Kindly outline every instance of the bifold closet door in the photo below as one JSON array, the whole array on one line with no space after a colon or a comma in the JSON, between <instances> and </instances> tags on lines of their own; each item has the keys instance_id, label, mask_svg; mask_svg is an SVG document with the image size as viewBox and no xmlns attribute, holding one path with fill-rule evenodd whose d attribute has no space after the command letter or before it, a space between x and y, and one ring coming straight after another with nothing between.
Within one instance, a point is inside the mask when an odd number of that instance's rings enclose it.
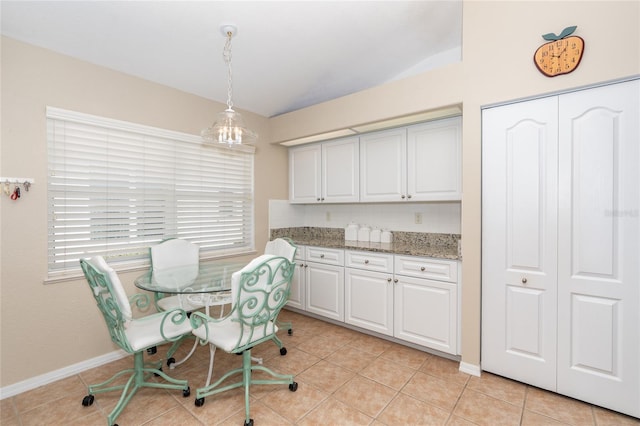
<instances>
[{"instance_id":1,"label":"bifold closet door","mask_svg":"<svg viewBox=\"0 0 640 426\"><path fill-rule=\"evenodd\" d=\"M558 290L558 392L635 416L640 417L640 140L640 81L636 80L559 96L559 165Z\"/></svg>"},{"instance_id":2,"label":"bifold closet door","mask_svg":"<svg viewBox=\"0 0 640 426\"><path fill-rule=\"evenodd\" d=\"M557 224L557 98L553 97L483 110L482 210L482 369L551 390L556 388Z\"/></svg>"}]
</instances>

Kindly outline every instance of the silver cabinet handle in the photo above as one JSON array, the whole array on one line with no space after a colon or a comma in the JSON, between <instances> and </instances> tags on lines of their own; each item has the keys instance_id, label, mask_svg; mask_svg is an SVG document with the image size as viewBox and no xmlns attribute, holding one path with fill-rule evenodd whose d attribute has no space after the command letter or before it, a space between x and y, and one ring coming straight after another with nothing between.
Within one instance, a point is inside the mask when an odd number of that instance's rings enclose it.
<instances>
[{"instance_id":1,"label":"silver cabinet handle","mask_svg":"<svg viewBox=\"0 0 640 426\"><path fill-rule=\"evenodd\" d=\"M408 200L409 199L412 198L412 195L407 195Z\"/></svg>"},{"instance_id":2,"label":"silver cabinet handle","mask_svg":"<svg viewBox=\"0 0 640 426\"><path fill-rule=\"evenodd\" d=\"M404 194L400 196L402 197L400 198L405 199L405 195Z\"/></svg>"},{"instance_id":3,"label":"silver cabinet handle","mask_svg":"<svg viewBox=\"0 0 640 426\"><path fill-rule=\"evenodd\" d=\"M317 198L318 203L321 199L319 198Z\"/></svg>"},{"instance_id":4,"label":"silver cabinet handle","mask_svg":"<svg viewBox=\"0 0 640 426\"><path fill-rule=\"evenodd\" d=\"M392 280L393 279L389 278L387 280L390 284Z\"/></svg>"},{"instance_id":5,"label":"silver cabinet handle","mask_svg":"<svg viewBox=\"0 0 640 426\"><path fill-rule=\"evenodd\" d=\"M420 268L420 269L423 273L426 269L424 266Z\"/></svg>"},{"instance_id":6,"label":"silver cabinet handle","mask_svg":"<svg viewBox=\"0 0 640 426\"><path fill-rule=\"evenodd\" d=\"M364 261L364 264L368 264L369 262L368 258L367 260Z\"/></svg>"},{"instance_id":7,"label":"silver cabinet handle","mask_svg":"<svg viewBox=\"0 0 640 426\"><path fill-rule=\"evenodd\" d=\"M326 255L322 254L321 253L320 258L324 258L325 256Z\"/></svg>"},{"instance_id":8,"label":"silver cabinet handle","mask_svg":"<svg viewBox=\"0 0 640 426\"><path fill-rule=\"evenodd\" d=\"M522 278L521 282L523 283L521 284L526 284L528 280L526 279L528 278Z\"/></svg>"},{"instance_id":9,"label":"silver cabinet handle","mask_svg":"<svg viewBox=\"0 0 640 426\"><path fill-rule=\"evenodd\" d=\"M396 283L398 282L398 279L395 279L393 280L395 284Z\"/></svg>"}]
</instances>

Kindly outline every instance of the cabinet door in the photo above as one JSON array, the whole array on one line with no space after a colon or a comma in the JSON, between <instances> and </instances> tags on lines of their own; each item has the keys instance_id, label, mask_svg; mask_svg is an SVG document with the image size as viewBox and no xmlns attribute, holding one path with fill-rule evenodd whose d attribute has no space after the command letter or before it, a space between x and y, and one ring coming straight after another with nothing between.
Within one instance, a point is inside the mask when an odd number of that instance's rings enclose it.
<instances>
[{"instance_id":1,"label":"cabinet door","mask_svg":"<svg viewBox=\"0 0 640 426\"><path fill-rule=\"evenodd\" d=\"M321 144L305 146L289 149L289 199L291 203L316 203L321 201L321 182L320 178L321 168Z\"/></svg>"},{"instance_id":2,"label":"cabinet door","mask_svg":"<svg viewBox=\"0 0 640 426\"><path fill-rule=\"evenodd\" d=\"M457 354L457 284L400 276L396 276L397 281L394 285L394 337L451 354Z\"/></svg>"},{"instance_id":3,"label":"cabinet door","mask_svg":"<svg viewBox=\"0 0 640 426\"><path fill-rule=\"evenodd\" d=\"M392 274L367 271L358 269L345 268L345 322L360 327L391 336L393 335L393 291Z\"/></svg>"},{"instance_id":4,"label":"cabinet door","mask_svg":"<svg viewBox=\"0 0 640 426\"><path fill-rule=\"evenodd\" d=\"M304 270L305 266L304 256L305 250L305 246L298 246L296 253L295 263L296 265L291 284L289 299L287 305L298 309L305 310L305 274Z\"/></svg>"},{"instance_id":5,"label":"cabinet door","mask_svg":"<svg viewBox=\"0 0 640 426\"><path fill-rule=\"evenodd\" d=\"M409 127L407 134L407 195L412 201L461 200L461 117L448 118Z\"/></svg>"},{"instance_id":6,"label":"cabinet door","mask_svg":"<svg viewBox=\"0 0 640 426\"><path fill-rule=\"evenodd\" d=\"M344 321L344 267L308 262L305 269L306 299L306 311L338 321Z\"/></svg>"},{"instance_id":7,"label":"cabinet door","mask_svg":"<svg viewBox=\"0 0 640 426\"><path fill-rule=\"evenodd\" d=\"M482 185L482 369L550 390L556 389L557 261L557 97L542 99L483 110Z\"/></svg>"},{"instance_id":8,"label":"cabinet door","mask_svg":"<svg viewBox=\"0 0 640 426\"><path fill-rule=\"evenodd\" d=\"M559 130L559 159L558 312L558 392L640 418L640 272L640 107L640 80L566 94L560 97Z\"/></svg>"},{"instance_id":9,"label":"cabinet door","mask_svg":"<svg viewBox=\"0 0 640 426\"><path fill-rule=\"evenodd\" d=\"M401 201L406 199L406 129L394 129L365 135L360 138L360 200L364 202L387 201Z\"/></svg>"},{"instance_id":10,"label":"cabinet door","mask_svg":"<svg viewBox=\"0 0 640 426\"><path fill-rule=\"evenodd\" d=\"M322 143L322 194L321 201L334 203L359 202L359 140L357 137Z\"/></svg>"}]
</instances>

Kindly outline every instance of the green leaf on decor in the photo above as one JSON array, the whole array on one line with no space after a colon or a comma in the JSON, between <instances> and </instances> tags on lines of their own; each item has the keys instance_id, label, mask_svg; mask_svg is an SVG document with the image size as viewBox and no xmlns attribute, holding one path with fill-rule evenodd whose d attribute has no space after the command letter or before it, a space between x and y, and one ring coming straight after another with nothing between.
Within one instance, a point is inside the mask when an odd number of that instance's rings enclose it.
<instances>
[{"instance_id":1,"label":"green leaf on decor","mask_svg":"<svg viewBox=\"0 0 640 426\"><path fill-rule=\"evenodd\" d=\"M557 35L554 33L550 33L542 35L542 38L548 41L556 41L564 38L568 36L574 32L577 27L578 26L571 26L566 28L559 34L561 35Z\"/></svg>"}]
</instances>

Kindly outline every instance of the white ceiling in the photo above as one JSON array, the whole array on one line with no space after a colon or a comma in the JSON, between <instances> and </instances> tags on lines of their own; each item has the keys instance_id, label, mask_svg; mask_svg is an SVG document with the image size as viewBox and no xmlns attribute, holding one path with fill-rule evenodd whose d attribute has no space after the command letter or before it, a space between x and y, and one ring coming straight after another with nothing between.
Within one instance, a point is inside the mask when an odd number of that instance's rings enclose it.
<instances>
[{"instance_id":1,"label":"white ceiling","mask_svg":"<svg viewBox=\"0 0 640 426\"><path fill-rule=\"evenodd\" d=\"M220 30L222 24L231 23L237 26L237 34L233 39L233 102L236 107L270 117L339 97L460 60L462 28L462 0L379 1L85 1L0 1L1 34L80 59L224 103L227 97L227 70L222 55L225 39Z\"/></svg>"}]
</instances>

